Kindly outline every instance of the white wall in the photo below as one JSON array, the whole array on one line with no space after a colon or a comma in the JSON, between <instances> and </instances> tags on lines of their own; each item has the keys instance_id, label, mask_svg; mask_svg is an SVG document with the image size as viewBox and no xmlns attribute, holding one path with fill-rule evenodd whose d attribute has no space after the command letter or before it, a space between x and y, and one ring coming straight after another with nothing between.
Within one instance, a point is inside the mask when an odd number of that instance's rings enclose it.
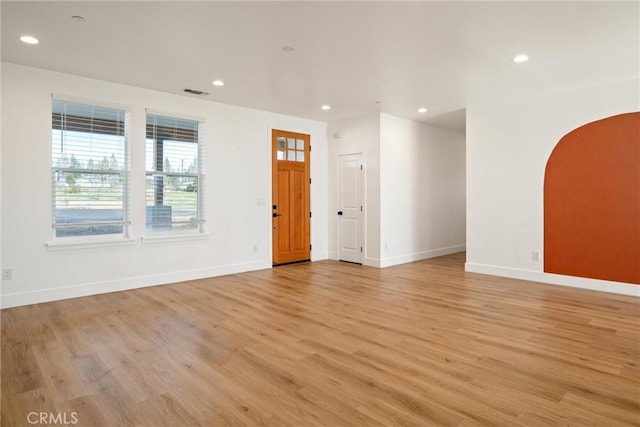
<instances>
[{"instance_id":1,"label":"white wall","mask_svg":"<svg viewBox=\"0 0 640 427\"><path fill-rule=\"evenodd\" d=\"M312 186L311 191L313 260L325 259L327 255L327 157L326 124L319 122L211 102L197 99L5 63L2 67L2 242L3 266L13 268L13 280L2 283L3 308L18 305L271 267L271 191L270 128L277 128L310 134L313 147L311 165ZM126 105L131 111L131 206L133 243L127 245L63 250L48 250L44 243L52 240L51 217L51 159L50 138L52 93ZM208 239L141 244L140 237L144 236L145 220L145 111L147 107L159 110L203 117L206 121L206 218L209 235Z\"/></svg>"},{"instance_id":2,"label":"white wall","mask_svg":"<svg viewBox=\"0 0 640 427\"><path fill-rule=\"evenodd\" d=\"M381 113L380 163L381 189L381 263L382 267L458 252L465 250L465 134Z\"/></svg>"},{"instance_id":3,"label":"white wall","mask_svg":"<svg viewBox=\"0 0 640 427\"><path fill-rule=\"evenodd\" d=\"M543 273L542 261L533 261L532 251L540 251L540 260L544 260L543 247L543 188L546 163L551 152L559 140L570 131L589 122L618 114L640 110L638 79L591 87L541 94L525 98L513 99L492 105L468 106L467 114L467 270L478 272L629 294L640 295L640 286L628 285L605 281L570 277Z\"/></svg>"},{"instance_id":4,"label":"white wall","mask_svg":"<svg viewBox=\"0 0 640 427\"><path fill-rule=\"evenodd\" d=\"M337 169L338 156L358 153L362 154L365 171L364 181L364 218L365 236L363 265L379 266L380 260L380 115L376 113L342 121L331 123L328 130L329 150L329 241L329 257L337 260L337 204L338 192Z\"/></svg>"},{"instance_id":5,"label":"white wall","mask_svg":"<svg viewBox=\"0 0 640 427\"><path fill-rule=\"evenodd\" d=\"M2 242L2 136L0 131L0 243ZM0 244L0 271L4 268L4 265L2 255L2 244ZM2 129L2 103L0 102L0 129ZM0 287L0 309L2 306L2 289L1 284ZM2 83L0 80L0 100L2 99ZM0 62L0 76L2 72L2 62ZM2 7L0 7L0 23L1 21L1 11ZM0 276L0 283L2 283L2 276ZM0 37L0 47L1 45L1 35Z\"/></svg>"}]
</instances>

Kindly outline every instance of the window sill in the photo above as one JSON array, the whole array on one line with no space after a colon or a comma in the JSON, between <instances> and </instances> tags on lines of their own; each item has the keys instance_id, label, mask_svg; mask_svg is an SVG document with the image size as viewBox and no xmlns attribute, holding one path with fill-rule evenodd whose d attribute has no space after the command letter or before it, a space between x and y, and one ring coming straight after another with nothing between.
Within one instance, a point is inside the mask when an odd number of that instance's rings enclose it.
<instances>
[{"instance_id":1,"label":"window sill","mask_svg":"<svg viewBox=\"0 0 640 427\"><path fill-rule=\"evenodd\" d=\"M188 241L206 240L210 237L208 233L195 233L193 234L166 234L152 235L141 237L142 244L149 244L168 243Z\"/></svg>"},{"instance_id":2,"label":"window sill","mask_svg":"<svg viewBox=\"0 0 640 427\"><path fill-rule=\"evenodd\" d=\"M89 239L61 241L54 241L46 242L45 245L48 251L58 251L79 250L108 247L119 246L126 246L134 244L135 240L132 238L114 238L112 239Z\"/></svg>"}]
</instances>

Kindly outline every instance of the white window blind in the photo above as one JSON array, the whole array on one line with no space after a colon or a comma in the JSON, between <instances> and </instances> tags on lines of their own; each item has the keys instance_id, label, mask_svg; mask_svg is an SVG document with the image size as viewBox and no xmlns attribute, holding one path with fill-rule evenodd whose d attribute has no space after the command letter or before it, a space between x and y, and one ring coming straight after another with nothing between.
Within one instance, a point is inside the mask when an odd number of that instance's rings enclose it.
<instances>
[{"instance_id":1,"label":"white window blind","mask_svg":"<svg viewBox=\"0 0 640 427\"><path fill-rule=\"evenodd\" d=\"M128 113L124 110L114 108L71 102L54 98L52 105L52 160L53 226L56 237L88 236L122 234L127 236L129 220L127 203L128 199Z\"/></svg>"},{"instance_id":2,"label":"white window blind","mask_svg":"<svg viewBox=\"0 0 640 427\"><path fill-rule=\"evenodd\" d=\"M147 113L146 130L146 227L148 232L165 231L183 231L194 230L203 231L204 217L204 208L202 187L204 170L203 166L202 143L204 124L200 121Z\"/></svg>"}]
</instances>

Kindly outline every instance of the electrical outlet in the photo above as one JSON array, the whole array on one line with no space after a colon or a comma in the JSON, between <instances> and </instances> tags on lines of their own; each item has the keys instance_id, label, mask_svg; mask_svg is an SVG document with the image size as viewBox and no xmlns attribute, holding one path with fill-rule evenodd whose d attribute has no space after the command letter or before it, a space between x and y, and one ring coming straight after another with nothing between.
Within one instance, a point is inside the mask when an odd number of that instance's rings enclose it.
<instances>
[{"instance_id":1,"label":"electrical outlet","mask_svg":"<svg viewBox=\"0 0 640 427\"><path fill-rule=\"evenodd\" d=\"M2 280L12 280L12 269L8 268L2 270Z\"/></svg>"},{"instance_id":2,"label":"electrical outlet","mask_svg":"<svg viewBox=\"0 0 640 427\"><path fill-rule=\"evenodd\" d=\"M533 261L538 262L540 261L540 252L538 251L532 251L531 256Z\"/></svg>"}]
</instances>

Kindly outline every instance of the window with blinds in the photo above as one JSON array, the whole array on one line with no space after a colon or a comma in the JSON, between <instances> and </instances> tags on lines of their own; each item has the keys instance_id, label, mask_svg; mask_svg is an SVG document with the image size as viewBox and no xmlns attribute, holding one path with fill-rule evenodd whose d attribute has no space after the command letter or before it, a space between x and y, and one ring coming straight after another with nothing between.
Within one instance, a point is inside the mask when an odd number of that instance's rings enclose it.
<instances>
[{"instance_id":1,"label":"window with blinds","mask_svg":"<svg viewBox=\"0 0 640 427\"><path fill-rule=\"evenodd\" d=\"M127 235L129 222L127 205L128 197L128 114L126 110L66 101L54 98L52 104L52 161L53 225L55 237L110 235L118 234Z\"/></svg>"},{"instance_id":2,"label":"window with blinds","mask_svg":"<svg viewBox=\"0 0 640 427\"><path fill-rule=\"evenodd\" d=\"M202 141L204 125L201 121L152 114L148 112L146 122L146 228L148 232L166 231L203 231L204 220L202 182L203 182Z\"/></svg>"}]
</instances>

